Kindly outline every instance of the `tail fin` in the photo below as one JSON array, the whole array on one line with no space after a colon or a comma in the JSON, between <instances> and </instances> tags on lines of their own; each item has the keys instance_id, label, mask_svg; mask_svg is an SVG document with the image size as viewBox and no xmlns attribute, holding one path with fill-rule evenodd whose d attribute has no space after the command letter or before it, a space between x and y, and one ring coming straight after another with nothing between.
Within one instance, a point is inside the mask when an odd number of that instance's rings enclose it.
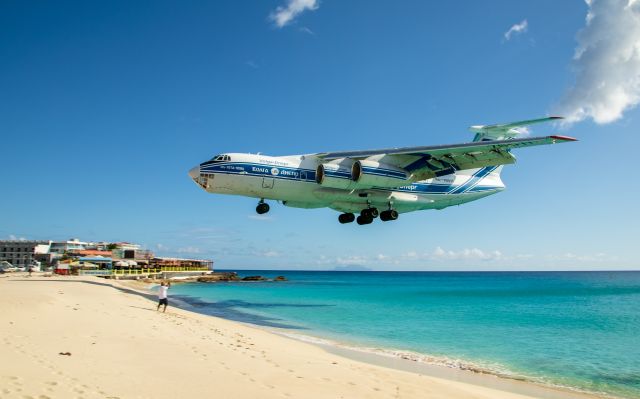
<instances>
[{"instance_id":1,"label":"tail fin","mask_svg":"<svg viewBox=\"0 0 640 399\"><path fill-rule=\"evenodd\" d=\"M485 125L476 125L470 127L470 131L476 133L473 142L500 140L513 138L523 133L520 129L533 124L551 121L554 120L562 119L562 117L546 117L542 118L515 122L505 124Z\"/></svg>"}]
</instances>

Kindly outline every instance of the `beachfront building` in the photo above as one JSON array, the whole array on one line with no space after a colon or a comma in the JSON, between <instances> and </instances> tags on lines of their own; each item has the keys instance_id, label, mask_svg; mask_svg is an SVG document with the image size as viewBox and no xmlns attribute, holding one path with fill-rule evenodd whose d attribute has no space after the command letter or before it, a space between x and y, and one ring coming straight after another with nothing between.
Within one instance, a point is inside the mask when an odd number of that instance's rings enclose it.
<instances>
[{"instance_id":1,"label":"beachfront building","mask_svg":"<svg viewBox=\"0 0 640 399\"><path fill-rule=\"evenodd\" d=\"M112 251L106 250L88 249L84 249L86 250L76 250L70 251L67 253L73 256L78 256L82 257L89 256L108 257L112 257Z\"/></svg>"},{"instance_id":2,"label":"beachfront building","mask_svg":"<svg viewBox=\"0 0 640 399\"><path fill-rule=\"evenodd\" d=\"M52 241L50 245L50 253L57 254L61 255L67 252L77 250L82 250L86 249L88 243L81 241L76 238L65 241Z\"/></svg>"},{"instance_id":3,"label":"beachfront building","mask_svg":"<svg viewBox=\"0 0 640 399\"><path fill-rule=\"evenodd\" d=\"M39 251L42 251L50 243L47 241L23 240L0 240L0 262L5 261L16 267L27 267L34 264L38 260Z\"/></svg>"},{"instance_id":4,"label":"beachfront building","mask_svg":"<svg viewBox=\"0 0 640 399\"><path fill-rule=\"evenodd\" d=\"M96 250L105 251L109 250L109 245L110 247L111 243L103 241L100 242L88 242L86 246L87 251L88 250Z\"/></svg>"},{"instance_id":5,"label":"beachfront building","mask_svg":"<svg viewBox=\"0 0 640 399\"><path fill-rule=\"evenodd\" d=\"M178 269L195 270L204 270L213 271L213 261L206 259L194 259L174 258L160 257L156 257L151 260L151 267L161 268L168 269L174 268Z\"/></svg>"},{"instance_id":6,"label":"beachfront building","mask_svg":"<svg viewBox=\"0 0 640 399\"><path fill-rule=\"evenodd\" d=\"M149 260L153 258L154 254L150 250L141 249L140 245L126 242L121 242L112 244L112 248L113 257L116 259L134 260L138 263L149 264Z\"/></svg>"}]
</instances>

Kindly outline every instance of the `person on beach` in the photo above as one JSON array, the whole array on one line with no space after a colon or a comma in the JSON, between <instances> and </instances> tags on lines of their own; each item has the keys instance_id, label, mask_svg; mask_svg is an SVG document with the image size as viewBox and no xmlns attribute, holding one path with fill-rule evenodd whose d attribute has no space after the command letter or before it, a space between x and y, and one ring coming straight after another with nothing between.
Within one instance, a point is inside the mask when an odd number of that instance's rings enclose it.
<instances>
[{"instance_id":1,"label":"person on beach","mask_svg":"<svg viewBox=\"0 0 640 399\"><path fill-rule=\"evenodd\" d=\"M170 286L170 283L168 283L162 282L159 288L158 296L159 300L159 301L157 308L158 312L159 310L161 305L164 305L163 312L165 312L168 304L168 290Z\"/></svg>"}]
</instances>

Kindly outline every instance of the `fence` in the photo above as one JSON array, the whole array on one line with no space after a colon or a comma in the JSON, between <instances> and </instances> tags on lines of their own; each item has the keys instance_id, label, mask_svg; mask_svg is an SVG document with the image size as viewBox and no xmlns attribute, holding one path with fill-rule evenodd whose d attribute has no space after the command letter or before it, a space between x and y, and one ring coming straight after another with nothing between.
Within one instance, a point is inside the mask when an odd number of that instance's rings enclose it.
<instances>
[{"instance_id":1,"label":"fence","mask_svg":"<svg viewBox=\"0 0 640 399\"><path fill-rule=\"evenodd\" d=\"M164 267L150 268L133 268L111 269L83 270L78 270L78 275L108 276L120 276L141 275L160 274L166 272L203 272L210 271L210 269L206 267L194 266L162 266Z\"/></svg>"}]
</instances>

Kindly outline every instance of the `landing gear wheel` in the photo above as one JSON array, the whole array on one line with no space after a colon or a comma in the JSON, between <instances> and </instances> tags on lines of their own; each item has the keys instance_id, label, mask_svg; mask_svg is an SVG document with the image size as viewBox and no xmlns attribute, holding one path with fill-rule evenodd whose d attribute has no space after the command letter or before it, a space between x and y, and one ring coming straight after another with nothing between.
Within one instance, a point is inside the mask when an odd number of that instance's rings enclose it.
<instances>
[{"instance_id":1,"label":"landing gear wheel","mask_svg":"<svg viewBox=\"0 0 640 399\"><path fill-rule=\"evenodd\" d=\"M379 212L377 208L366 208L368 209L364 209L361 211L361 215L364 216L372 218L376 218L379 216Z\"/></svg>"},{"instance_id":2,"label":"landing gear wheel","mask_svg":"<svg viewBox=\"0 0 640 399\"><path fill-rule=\"evenodd\" d=\"M381 212L380 217L381 220L384 221L389 221L396 220L398 217L398 212L394 210L389 210Z\"/></svg>"},{"instance_id":3,"label":"landing gear wheel","mask_svg":"<svg viewBox=\"0 0 640 399\"><path fill-rule=\"evenodd\" d=\"M372 224L373 218L369 216L361 215L357 217L356 222L360 225Z\"/></svg>"},{"instance_id":4,"label":"landing gear wheel","mask_svg":"<svg viewBox=\"0 0 640 399\"><path fill-rule=\"evenodd\" d=\"M257 205L256 210L256 212L259 214L264 214L270 211L270 207L267 203L261 202Z\"/></svg>"},{"instance_id":5,"label":"landing gear wheel","mask_svg":"<svg viewBox=\"0 0 640 399\"><path fill-rule=\"evenodd\" d=\"M352 213L344 213L339 215L338 219L341 224L350 223L354 221L355 219L355 215Z\"/></svg>"}]
</instances>

